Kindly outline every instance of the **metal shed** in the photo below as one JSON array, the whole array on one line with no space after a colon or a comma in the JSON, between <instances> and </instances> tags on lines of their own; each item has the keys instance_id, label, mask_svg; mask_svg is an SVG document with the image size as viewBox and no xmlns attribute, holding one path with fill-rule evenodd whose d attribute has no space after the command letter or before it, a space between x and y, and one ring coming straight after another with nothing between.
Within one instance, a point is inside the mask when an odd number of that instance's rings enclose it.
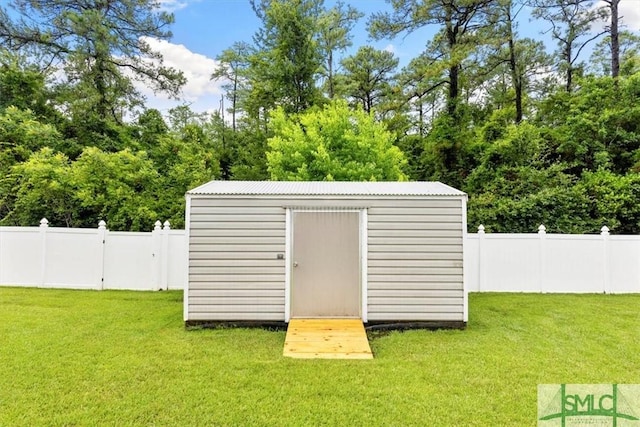
<instances>
[{"instance_id":1,"label":"metal shed","mask_svg":"<svg viewBox=\"0 0 640 427\"><path fill-rule=\"evenodd\" d=\"M285 322L298 317L355 317L370 325L406 322L437 326L463 327L467 321L467 294L464 282L463 259L466 228L466 194L439 182L286 182L212 181L188 192L186 196L186 225L188 240L188 280L184 295L184 319L187 324L230 322L270 323Z\"/></svg>"}]
</instances>

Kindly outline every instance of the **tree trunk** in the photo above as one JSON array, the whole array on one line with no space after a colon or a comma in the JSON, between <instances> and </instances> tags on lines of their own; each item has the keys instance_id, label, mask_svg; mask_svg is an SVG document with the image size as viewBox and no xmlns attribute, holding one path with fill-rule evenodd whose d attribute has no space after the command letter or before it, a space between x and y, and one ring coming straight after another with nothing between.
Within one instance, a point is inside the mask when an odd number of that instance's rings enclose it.
<instances>
[{"instance_id":1,"label":"tree trunk","mask_svg":"<svg viewBox=\"0 0 640 427\"><path fill-rule=\"evenodd\" d=\"M421 137L424 136L424 113L423 109L424 109L423 105L422 98L418 98L419 114L419 134Z\"/></svg>"},{"instance_id":2,"label":"tree trunk","mask_svg":"<svg viewBox=\"0 0 640 427\"><path fill-rule=\"evenodd\" d=\"M513 35L511 8L511 3L506 6L507 29L508 33L509 61L509 65L511 73L512 82L515 94L515 103L516 113L515 122L520 123L523 117L522 96L523 89L522 76L519 75L517 67L517 62L515 50L515 43Z\"/></svg>"},{"instance_id":3,"label":"tree trunk","mask_svg":"<svg viewBox=\"0 0 640 427\"><path fill-rule=\"evenodd\" d=\"M238 76L236 71L234 78L234 82L232 100L232 127L234 134L236 131L236 114L237 96ZM224 117L223 115L223 119L224 121Z\"/></svg>"},{"instance_id":4,"label":"tree trunk","mask_svg":"<svg viewBox=\"0 0 640 427\"><path fill-rule=\"evenodd\" d=\"M334 97L334 92L333 71L333 51L329 49L327 61L328 67L328 95L329 99L333 99Z\"/></svg>"},{"instance_id":5,"label":"tree trunk","mask_svg":"<svg viewBox=\"0 0 640 427\"><path fill-rule=\"evenodd\" d=\"M449 84L448 91L447 108L448 114L452 117L457 118L457 108L459 93L459 77L460 65L454 65L449 68Z\"/></svg>"},{"instance_id":6,"label":"tree trunk","mask_svg":"<svg viewBox=\"0 0 640 427\"><path fill-rule=\"evenodd\" d=\"M94 82L98 98L96 108L96 112L99 118L104 121L107 120L109 105L107 98L107 94L106 73L104 61L100 54L96 54L96 61Z\"/></svg>"},{"instance_id":7,"label":"tree trunk","mask_svg":"<svg viewBox=\"0 0 640 427\"><path fill-rule=\"evenodd\" d=\"M611 73L613 78L616 79L619 75L620 64L619 41L619 37L618 22L619 18L618 13L618 5L620 0L611 0L609 1L611 12L611 26L610 30L611 36Z\"/></svg>"},{"instance_id":8,"label":"tree trunk","mask_svg":"<svg viewBox=\"0 0 640 427\"><path fill-rule=\"evenodd\" d=\"M565 60L567 64L566 77L566 86L565 88L567 92L571 92L572 86L573 69L572 64L572 49L570 43L567 43L565 47Z\"/></svg>"},{"instance_id":9,"label":"tree trunk","mask_svg":"<svg viewBox=\"0 0 640 427\"><path fill-rule=\"evenodd\" d=\"M449 81L447 103L447 111L449 115L455 119L457 119L457 108L459 93L459 77L460 65L454 64L449 67L448 74ZM452 21L452 15L451 4L446 10L446 31L447 41L450 52L452 53L457 44L457 31L454 27Z\"/></svg>"}]
</instances>

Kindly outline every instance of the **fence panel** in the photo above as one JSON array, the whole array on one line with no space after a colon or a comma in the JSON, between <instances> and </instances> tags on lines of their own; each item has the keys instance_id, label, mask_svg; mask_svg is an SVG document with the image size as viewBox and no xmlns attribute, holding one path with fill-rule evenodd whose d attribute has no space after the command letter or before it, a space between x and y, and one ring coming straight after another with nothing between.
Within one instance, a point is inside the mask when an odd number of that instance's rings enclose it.
<instances>
[{"instance_id":1,"label":"fence panel","mask_svg":"<svg viewBox=\"0 0 640 427\"><path fill-rule=\"evenodd\" d=\"M544 251L544 268L541 292L574 293L572 292L600 293L605 292L604 274L605 262L603 255L603 239L597 235L591 236L569 235L546 235Z\"/></svg>"},{"instance_id":2,"label":"fence panel","mask_svg":"<svg viewBox=\"0 0 640 427\"><path fill-rule=\"evenodd\" d=\"M0 284L10 284L14 286L40 286L43 278L42 273L42 263L43 255L42 238L41 233L38 227L0 227Z\"/></svg>"},{"instance_id":3,"label":"fence panel","mask_svg":"<svg viewBox=\"0 0 640 427\"><path fill-rule=\"evenodd\" d=\"M481 245L479 260L481 264L479 276L479 291L489 291L508 292L516 289L520 292L536 292L540 290L540 259L539 240L537 235L517 235L508 234L504 235L487 235L480 237Z\"/></svg>"},{"instance_id":4,"label":"fence panel","mask_svg":"<svg viewBox=\"0 0 640 427\"><path fill-rule=\"evenodd\" d=\"M99 230L87 229L73 229L49 228L46 233L46 255L45 260L44 287L56 288L101 289L102 250L101 252L102 239L99 240Z\"/></svg>"},{"instance_id":5,"label":"fence panel","mask_svg":"<svg viewBox=\"0 0 640 427\"><path fill-rule=\"evenodd\" d=\"M104 261L104 289L152 290L156 289L154 270L155 263L154 259L160 255L154 253L152 233L138 232L110 232L105 246Z\"/></svg>"},{"instance_id":6,"label":"fence panel","mask_svg":"<svg viewBox=\"0 0 640 427\"><path fill-rule=\"evenodd\" d=\"M167 280L168 289L184 289L185 283L185 272L188 268L186 260L187 260L186 254L187 248L184 230L171 230L168 235L168 257L166 261L168 272L168 282Z\"/></svg>"},{"instance_id":7,"label":"fence panel","mask_svg":"<svg viewBox=\"0 0 640 427\"><path fill-rule=\"evenodd\" d=\"M640 236L610 236L608 256L610 262L609 267L611 288L611 292L618 293L640 293Z\"/></svg>"}]
</instances>

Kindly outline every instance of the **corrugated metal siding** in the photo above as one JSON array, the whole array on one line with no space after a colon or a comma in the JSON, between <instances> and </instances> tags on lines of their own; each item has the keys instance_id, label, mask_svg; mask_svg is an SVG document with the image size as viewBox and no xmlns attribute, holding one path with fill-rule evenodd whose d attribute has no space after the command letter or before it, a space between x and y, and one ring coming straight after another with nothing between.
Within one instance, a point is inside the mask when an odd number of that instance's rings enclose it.
<instances>
[{"instance_id":1,"label":"corrugated metal siding","mask_svg":"<svg viewBox=\"0 0 640 427\"><path fill-rule=\"evenodd\" d=\"M368 208L368 317L369 321L432 320L462 321L464 298L462 270L462 201L460 197L350 197L320 198L218 196L191 196L188 320L284 320L286 261L277 259L277 253L285 253L285 207L328 208L335 207Z\"/></svg>"},{"instance_id":2,"label":"corrugated metal siding","mask_svg":"<svg viewBox=\"0 0 640 427\"><path fill-rule=\"evenodd\" d=\"M380 195L384 196L403 195L420 195L461 196L465 193L439 182L347 182L323 181L319 182L273 181L212 181L187 192L191 194L244 195L328 195L365 196Z\"/></svg>"}]
</instances>

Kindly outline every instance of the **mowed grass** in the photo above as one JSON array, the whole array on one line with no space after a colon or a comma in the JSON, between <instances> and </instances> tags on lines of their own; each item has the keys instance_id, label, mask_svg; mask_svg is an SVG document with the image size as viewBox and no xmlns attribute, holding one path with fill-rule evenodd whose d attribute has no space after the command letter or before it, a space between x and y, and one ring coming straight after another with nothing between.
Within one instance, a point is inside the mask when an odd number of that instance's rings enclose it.
<instances>
[{"instance_id":1,"label":"mowed grass","mask_svg":"<svg viewBox=\"0 0 640 427\"><path fill-rule=\"evenodd\" d=\"M140 293L120 291L104 292L0 288L0 426L67 425L157 425L161 426L232 425L301 425L354 426L423 425L445 426L460 425L515 426L536 425L536 388L539 383L640 383L640 295L576 295L470 294L470 319L467 330L393 332L371 336L374 361L298 360L281 357L286 332L249 329L184 330L181 292Z\"/></svg>"}]
</instances>

